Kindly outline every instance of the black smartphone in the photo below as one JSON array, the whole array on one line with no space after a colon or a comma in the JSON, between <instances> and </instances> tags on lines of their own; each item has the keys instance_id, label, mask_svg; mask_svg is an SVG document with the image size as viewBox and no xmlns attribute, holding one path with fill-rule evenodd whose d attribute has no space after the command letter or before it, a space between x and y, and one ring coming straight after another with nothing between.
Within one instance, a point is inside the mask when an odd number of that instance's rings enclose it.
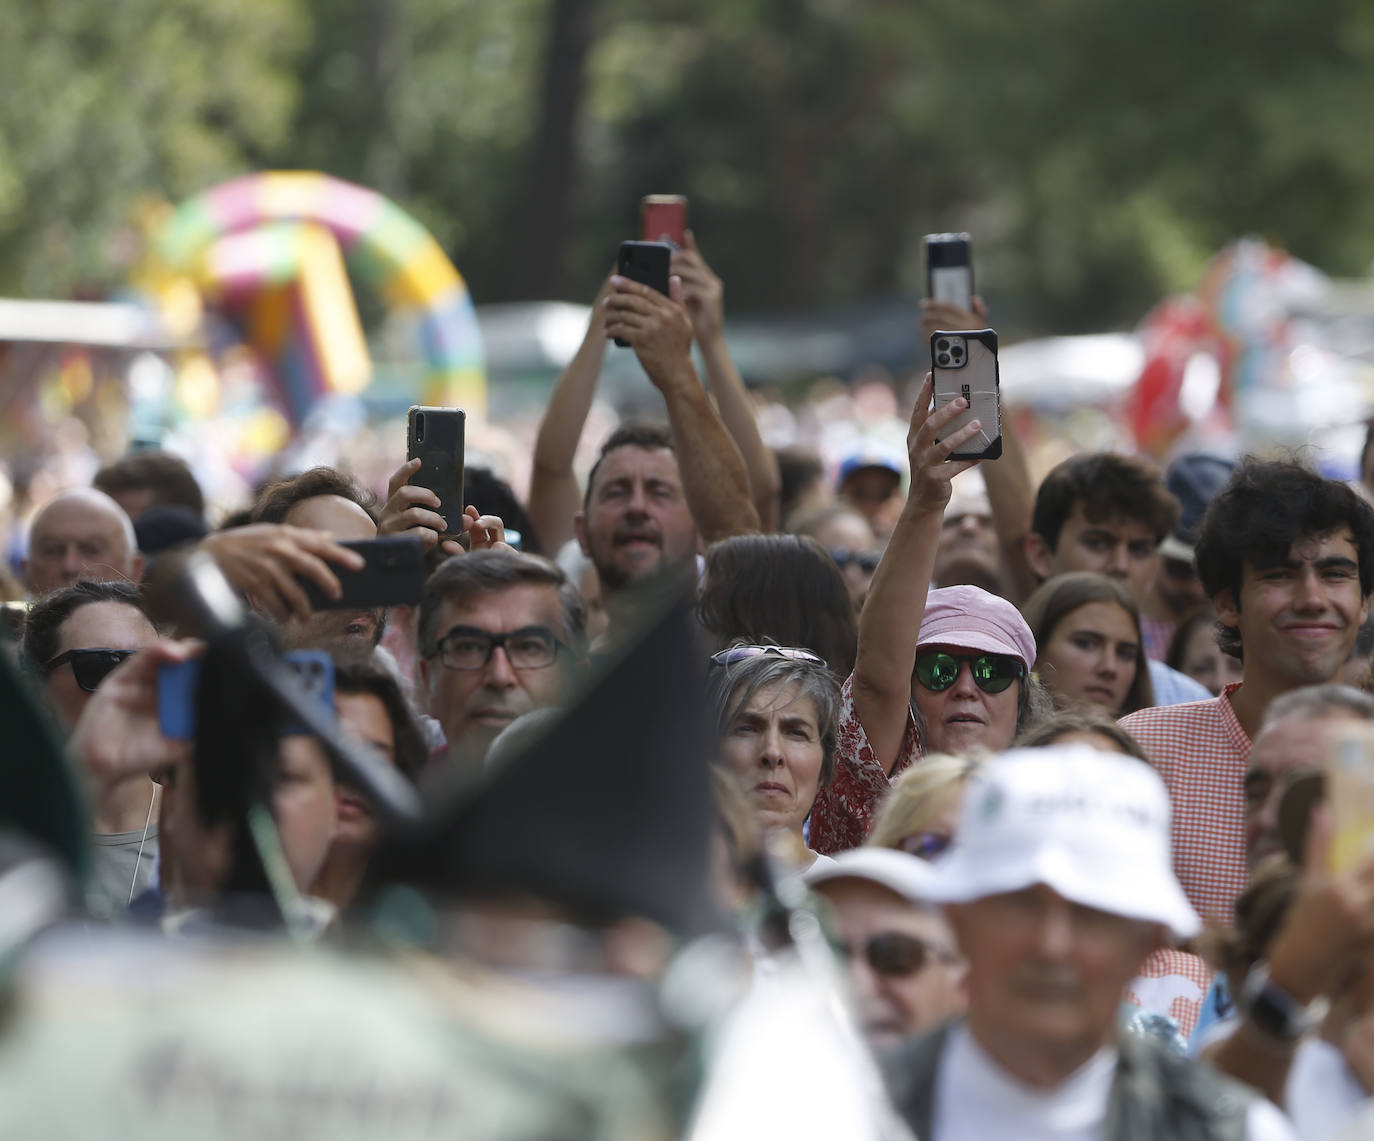
<instances>
[{"instance_id":1,"label":"black smartphone","mask_svg":"<svg viewBox=\"0 0 1374 1141\"><path fill-rule=\"evenodd\" d=\"M407 459L421 459L421 468L408 480L412 484L429 488L440 500L439 512L447 523L443 535L460 535L462 531L461 517L465 506L464 496L465 413L460 409L412 406L408 412Z\"/></svg>"},{"instance_id":2,"label":"black smartphone","mask_svg":"<svg viewBox=\"0 0 1374 1141\"><path fill-rule=\"evenodd\" d=\"M313 581L298 577L313 609L371 609L395 605L415 605L421 601L425 585L424 545L412 536L389 536L370 540L345 541L339 544L363 554L365 565L361 570L354 571L331 564L330 568L337 577L342 588L342 595L338 600L328 599Z\"/></svg>"},{"instance_id":3,"label":"black smartphone","mask_svg":"<svg viewBox=\"0 0 1374 1141\"><path fill-rule=\"evenodd\" d=\"M971 311L974 292L971 244L971 236L967 233L927 234L923 239L926 259L927 295L932 300L951 304L967 312Z\"/></svg>"},{"instance_id":4,"label":"black smartphone","mask_svg":"<svg viewBox=\"0 0 1374 1141\"><path fill-rule=\"evenodd\" d=\"M969 407L942 430L937 439L944 439L974 419L981 421L980 433L951 455L951 459L993 460L1002 455L1002 440L1000 418L1000 386L997 336L993 329L933 332L930 344L932 363L935 409L940 409L961 395L968 401Z\"/></svg>"},{"instance_id":5,"label":"black smartphone","mask_svg":"<svg viewBox=\"0 0 1374 1141\"><path fill-rule=\"evenodd\" d=\"M617 272L622 276L653 288L666 296L669 294L669 286L672 246L666 242L626 241L621 244L617 264ZM628 343L617 337L614 342L621 347L628 347Z\"/></svg>"}]
</instances>

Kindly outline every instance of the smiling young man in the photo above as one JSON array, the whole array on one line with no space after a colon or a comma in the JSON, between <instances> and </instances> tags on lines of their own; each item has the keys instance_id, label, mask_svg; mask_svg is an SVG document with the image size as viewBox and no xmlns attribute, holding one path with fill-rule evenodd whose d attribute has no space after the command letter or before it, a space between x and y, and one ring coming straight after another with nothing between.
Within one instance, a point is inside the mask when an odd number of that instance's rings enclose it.
<instances>
[{"instance_id":1,"label":"smiling young man","mask_svg":"<svg viewBox=\"0 0 1374 1141\"><path fill-rule=\"evenodd\" d=\"M1246 459L1208 508L1196 548L1198 571L1218 617L1220 646L1242 658L1244 679L1210 700L1135 712L1121 722L1150 754L1174 801L1173 836L1175 868L1192 904L1209 923L1230 925L1235 898L1246 884L1245 779L1252 742L1272 701L1293 689L1335 681L1367 614L1366 598L1374 584L1374 509L1346 485L1322 477L1295 462Z\"/></svg>"}]
</instances>

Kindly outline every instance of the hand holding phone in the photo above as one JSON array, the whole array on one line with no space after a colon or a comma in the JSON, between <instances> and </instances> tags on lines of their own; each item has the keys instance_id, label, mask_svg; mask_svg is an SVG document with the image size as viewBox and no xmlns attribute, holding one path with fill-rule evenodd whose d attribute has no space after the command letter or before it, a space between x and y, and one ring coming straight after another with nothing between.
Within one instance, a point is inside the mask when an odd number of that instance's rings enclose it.
<instances>
[{"instance_id":1,"label":"hand holding phone","mask_svg":"<svg viewBox=\"0 0 1374 1141\"><path fill-rule=\"evenodd\" d=\"M458 409L412 406L408 413L407 452L409 461L420 460L420 465L408 476L407 483L430 490L438 499L439 520L443 525L439 533L448 536L458 536L462 530L460 519L464 505L465 412Z\"/></svg>"},{"instance_id":2,"label":"hand holding phone","mask_svg":"<svg viewBox=\"0 0 1374 1141\"><path fill-rule=\"evenodd\" d=\"M956 460L991 460L1000 457L1002 450L1000 414L1000 396L996 333L992 329L954 331L935 331L930 340L935 407L941 409L959 396L968 401L968 408L942 429L938 439L943 440L974 420L980 421L982 426L977 436L961 445L949 458Z\"/></svg>"},{"instance_id":3,"label":"hand holding phone","mask_svg":"<svg viewBox=\"0 0 1374 1141\"><path fill-rule=\"evenodd\" d=\"M650 287L666 297L670 292L671 260L673 249L668 243L653 241L625 241L620 246L617 263L617 271L620 276ZM631 347L629 342L617 336L614 343L620 347Z\"/></svg>"},{"instance_id":4,"label":"hand holding phone","mask_svg":"<svg viewBox=\"0 0 1374 1141\"><path fill-rule=\"evenodd\" d=\"M386 536L371 540L348 541L340 544L362 556L363 566L358 570L341 570L336 573L342 591L338 598L327 597L313 581L302 579L301 585L314 610L367 610L396 605L417 605L422 599L425 584L424 545L410 536Z\"/></svg>"}]
</instances>

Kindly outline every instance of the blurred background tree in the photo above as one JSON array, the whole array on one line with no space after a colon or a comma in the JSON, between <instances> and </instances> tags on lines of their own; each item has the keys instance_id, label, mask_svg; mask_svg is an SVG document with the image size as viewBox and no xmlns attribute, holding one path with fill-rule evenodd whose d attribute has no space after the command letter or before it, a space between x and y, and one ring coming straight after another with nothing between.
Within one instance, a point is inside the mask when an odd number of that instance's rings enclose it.
<instances>
[{"instance_id":1,"label":"blurred background tree","mask_svg":"<svg viewBox=\"0 0 1374 1141\"><path fill-rule=\"evenodd\" d=\"M1205 259L1234 237L1254 232L1335 274L1364 274L1374 254L1374 156L1364 123L1374 100L1374 7L1361 0L1264 0L1103 5L1084 0L941 0L920 6L894 0L404 0L133 0L117 7L86 0L0 0L7 22L0 50L7 95L0 103L0 291L53 296L118 280L109 245L141 194L179 197L223 176L266 165L320 169L379 188L416 214L448 248L480 301L591 297L623 238L637 236L637 201L644 192L684 192L706 254L728 283L731 312L798 311L921 291L920 236L930 230L971 229L981 284L1005 324L1043 333L1129 326L1162 294L1194 285Z\"/></svg>"}]
</instances>

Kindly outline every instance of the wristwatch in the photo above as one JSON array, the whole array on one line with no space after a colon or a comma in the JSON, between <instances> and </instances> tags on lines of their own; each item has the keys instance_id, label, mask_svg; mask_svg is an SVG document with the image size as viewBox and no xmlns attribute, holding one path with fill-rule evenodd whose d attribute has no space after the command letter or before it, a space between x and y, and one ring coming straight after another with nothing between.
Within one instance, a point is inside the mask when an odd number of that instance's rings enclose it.
<instances>
[{"instance_id":1,"label":"wristwatch","mask_svg":"<svg viewBox=\"0 0 1374 1141\"><path fill-rule=\"evenodd\" d=\"M1271 981L1267 966L1262 962L1255 965L1247 975L1237 999L1237 1007L1248 1022L1267 1037L1284 1044L1295 1044L1322 1022L1329 1009L1329 1001L1323 996L1305 1005Z\"/></svg>"}]
</instances>

